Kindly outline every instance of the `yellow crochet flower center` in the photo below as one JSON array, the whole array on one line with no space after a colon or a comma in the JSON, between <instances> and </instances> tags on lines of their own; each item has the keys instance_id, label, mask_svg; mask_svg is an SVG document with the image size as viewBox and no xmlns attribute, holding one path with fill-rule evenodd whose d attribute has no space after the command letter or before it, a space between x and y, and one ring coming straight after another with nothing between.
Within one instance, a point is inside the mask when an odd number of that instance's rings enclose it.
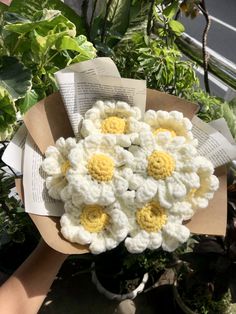
<instances>
[{"instance_id":1,"label":"yellow crochet flower center","mask_svg":"<svg viewBox=\"0 0 236 314\"><path fill-rule=\"evenodd\" d=\"M61 167L61 171L63 175L64 176L65 176L70 167L70 163L69 160L67 160L63 163L62 163Z\"/></svg>"},{"instance_id":2,"label":"yellow crochet flower center","mask_svg":"<svg viewBox=\"0 0 236 314\"><path fill-rule=\"evenodd\" d=\"M80 216L80 222L81 224L87 231L95 233L99 232L105 229L105 228L109 223L109 216L105 211L103 207L98 205L86 205L83 209Z\"/></svg>"},{"instance_id":3,"label":"yellow crochet flower center","mask_svg":"<svg viewBox=\"0 0 236 314\"><path fill-rule=\"evenodd\" d=\"M126 133L126 121L125 119L114 116L112 116L103 120L101 127L101 132L107 134L107 133L114 134L122 134Z\"/></svg>"},{"instance_id":4,"label":"yellow crochet flower center","mask_svg":"<svg viewBox=\"0 0 236 314\"><path fill-rule=\"evenodd\" d=\"M160 133L161 132L169 132L170 133L172 138L175 137L176 137L176 132L173 130L165 128L158 128L152 132L154 133L152 134L156 135Z\"/></svg>"},{"instance_id":5,"label":"yellow crochet flower center","mask_svg":"<svg viewBox=\"0 0 236 314\"><path fill-rule=\"evenodd\" d=\"M145 206L141 208L136 211L136 220L141 229L142 229L150 233L151 232L157 232L161 229L163 225L165 225L167 221L167 217L165 209L161 208L159 204L155 202L150 202L145 205Z\"/></svg>"},{"instance_id":6,"label":"yellow crochet flower center","mask_svg":"<svg viewBox=\"0 0 236 314\"><path fill-rule=\"evenodd\" d=\"M175 168L175 162L171 156L168 153L160 151L154 151L148 158L148 162L147 171L149 176L151 176L157 180L167 178L165 177L171 176Z\"/></svg>"},{"instance_id":7,"label":"yellow crochet flower center","mask_svg":"<svg viewBox=\"0 0 236 314\"><path fill-rule=\"evenodd\" d=\"M92 156L88 162L87 168L89 173L92 177L94 179L101 182L104 181L109 181L112 179L114 172L114 161L109 157L102 154L96 154Z\"/></svg>"}]
</instances>

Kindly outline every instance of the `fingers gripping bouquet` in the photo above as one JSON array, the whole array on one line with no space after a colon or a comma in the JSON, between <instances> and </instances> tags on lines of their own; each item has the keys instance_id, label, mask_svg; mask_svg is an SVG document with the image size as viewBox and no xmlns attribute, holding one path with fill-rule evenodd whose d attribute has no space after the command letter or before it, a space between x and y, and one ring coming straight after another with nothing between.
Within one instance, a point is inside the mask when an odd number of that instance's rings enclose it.
<instances>
[{"instance_id":1,"label":"fingers gripping bouquet","mask_svg":"<svg viewBox=\"0 0 236 314\"><path fill-rule=\"evenodd\" d=\"M46 184L49 194L52 198L63 201L65 212L61 218L61 232L67 240L84 245L89 245L90 252L97 254L114 248L123 240L127 249L130 253L139 253L148 248L153 249L161 248L167 251L173 251L181 244L187 241L190 235L189 229L183 225L184 221L190 219L199 208L205 208L219 186L218 178L213 175L214 169L210 161L197 153L197 140L194 139L191 131L192 125L189 119L185 118L181 112L175 111L170 112L149 110L142 116L139 108L130 106L126 103L121 101L97 101L92 108L86 112L80 132L81 138L78 142L73 138L60 138L55 145L48 148L42 166L47 175Z\"/></svg>"}]
</instances>

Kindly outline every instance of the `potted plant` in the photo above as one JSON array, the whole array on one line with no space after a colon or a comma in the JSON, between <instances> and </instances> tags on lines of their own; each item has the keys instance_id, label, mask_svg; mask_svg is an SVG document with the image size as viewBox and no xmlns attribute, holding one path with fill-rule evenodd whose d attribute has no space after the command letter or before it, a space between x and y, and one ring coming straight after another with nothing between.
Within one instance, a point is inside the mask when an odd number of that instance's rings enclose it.
<instances>
[{"instance_id":1,"label":"potted plant","mask_svg":"<svg viewBox=\"0 0 236 314\"><path fill-rule=\"evenodd\" d=\"M175 300L179 307L186 313L231 313L230 310L231 301L235 301L235 293L236 263L236 233L235 222L236 216L235 209L232 204L228 204L228 224L226 237L203 236L197 237L191 252L187 252L180 255L181 262L177 268L177 275L174 287L174 292Z\"/></svg>"},{"instance_id":2,"label":"potted plant","mask_svg":"<svg viewBox=\"0 0 236 314\"><path fill-rule=\"evenodd\" d=\"M150 250L146 250L142 253L136 254L132 254L128 252L122 242L118 247L112 250L101 254L95 257L92 272L92 279L99 291L110 299L122 300L127 299L133 299L146 288L151 287L158 279L165 270L166 266L171 258L171 254L160 249L152 251Z\"/></svg>"}]
</instances>

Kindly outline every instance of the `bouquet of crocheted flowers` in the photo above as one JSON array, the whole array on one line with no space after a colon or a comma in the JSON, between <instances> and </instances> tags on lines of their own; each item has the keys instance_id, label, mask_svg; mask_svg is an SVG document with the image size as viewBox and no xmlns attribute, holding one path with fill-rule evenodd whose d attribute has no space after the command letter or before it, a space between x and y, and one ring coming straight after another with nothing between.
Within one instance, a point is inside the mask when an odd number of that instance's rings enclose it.
<instances>
[{"instance_id":1,"label":"bouquet of crocheted flowers","mask_svg":"<svg viewBox=\"0 0 236 314\"><path fill-rule=\"evenodd\" d=\"M192 125L189 119L184 117L182 113L177 111L170 112L149 110L142 116L139 108L129 106L126 102L97 101L91 110L87 111L83 120L80 134L82 139L78 141L74 138L58 139L55 146L50 146L45 153L46 157L43 162L42 167L47 174L46 185L49 195L53 198L64 202L65 212L61 218L61 231L64 237L70 241L89 246L90 252L97 254L114 248L123 240L127 249L130 253L139 253L147 249L156 249L160 247L167 251L173 251L190 237L189 229L181 223L186 220L190 219L198 208L205 208L219 186L218 178L213 175L214 169L212 163L197 153L197 142L191 131Z\"/></svg>"}]
</instances>

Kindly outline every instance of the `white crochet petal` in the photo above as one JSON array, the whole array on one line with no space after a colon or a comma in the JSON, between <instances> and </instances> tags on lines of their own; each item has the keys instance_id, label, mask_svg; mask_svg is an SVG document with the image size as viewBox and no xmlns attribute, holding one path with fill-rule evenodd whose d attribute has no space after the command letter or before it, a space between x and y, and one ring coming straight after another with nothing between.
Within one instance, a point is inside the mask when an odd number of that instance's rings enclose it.
<instances>
[{"instance_id":1,"label":"white crochet petal","mask_svg":"<svg viewBox=\"0 0 236 314\"><path fill-rule=\"evenodd\" d=\"M194 197L194 199L192 201L193 206L196 208L205 208L207 207L209 202L208 199L207 199L204 197Z\"/></svg>"},{"instance_id":2,"label":"white crochet petal","mask_svg":"<svg viewBox=\"0 0 236 314\"><path fill-rule=\"evenodd\" d=\"M69 217L74 217L75 219L79 219L80 215L81 215L81 211L80 208L83 204L82 203L78 203L78 206L74 206L74 205L71 200L67 200L64 205L65 213L68 214Z\"/></svg>"},{"instance_id":3,"label":"white crochet petal","mask_svg":"<svg viewBox=\"0 0 236 314\"><path fill-rule=\"evenodd\" d=\"M122 210L116 209L111 210L111 212L110 213L108 208L108 212L111 218L113 223L109 225L108 226L106 231L103 232L107 233L109 232L111 236L115 239L117 244L124 240L124 239L127 235L129 230L129 224L128 219L126 215Z\"/></svg>"},{"instance_id":4,"label":"white crochet petal","mask_svg":"<svg viewBox=\"0 0 236 314\"><path fill-rule=\"evenodd\" d=\"M118 175L116 175L115 177L114 175L113 183L116 193L121 194L123 194L128 189L129 185L128 181L122 177Z\"/></svg>"},{"instance_id":5,"label":"white crochet petal","mask_svg":"<svg viewBox=\"0 0 236 314\"><path fill-rule=\"evenodd\" d=\"M136 193L136 197L137 201L141 203L142 202L147 202L151 200L155 195L157 191L158 185L158 183L154 181L155 180L149 178L144 182L142 186L139 187Z\"/></svg>"},{"instance_id":6,"label":"white crochet petal","mask_svg":"<svg viewBox=\"0 0 236 314\"><path fill-rule=\"evenodd\" d=\"M75 139L70 137L66 139L65 139L62 137L56 141L56 146L61 155L65 158L67 158L68 154L69 154L70 150L76 146L76 141Z\"/></svg>"},{"instance_id":7,"label":"white crochet petal","mask_svg":"<svg viewBox=\"0 0 236 314\"><path fill-rule=\"evenodd\" d=\"M134 175L130 176L128 180L129 180L129 188L132 190L136 190L141 186L144 184L145 180L146 179L142 176L138 174L132 174Z\"/></svg>"},{"instance_id":8,"label":"white crochet petal","mask_svg":"<svg viewBox=\"0 0 236 314\"><path fill-rule=\"evenodd\" d=\"M128 120L129 132L132 133L138 133L148 131L150 131L150 126L147 124L143 122L139 121L138 120L133 118L134 117L130 117Z\"/></svg>"},{"instance_id":9,"label":"white crochet petal","mask_svg":"<svg viewBox=\"0 0 236 314\"><path fill-rule=\"evenodd\" d=\"M138 157L134 159L130 165L130 166L134 173L137 173L145 175L146 173L146 171L148 163L146 156L145 158Z\"/></svg>"},{"instance_id":10,"label":"white crochet petal","mask_svg":"<svg viewBox=\"0 0 236 314\"><path fill-rule=\"evenodd\" d=\"M108 134L105 136L101 134L93 134L86 138L83 143L85 148L88 153L92 154L96 152L102 151L106 151L109 152L114 150L114 146L116 143L116 136L111 134Z\"/></svg>"},{"instance_id":11,"label":"white crochet petal","mask_svg":"<svg viewBox=\"0 0 236 314\"><path fill-rule=\"evenodd\" d=\"M150 233L149 238L150 241L148 245L148 248L152 250L158 249L162 244L162 237L161 232L157 232L159 233Z\"/></svg>"},{"instance_id":12,"label":"white crochet petal","mask_svg":"<svg viewBox=\"0 0 236 314\"><path fill-rule=\"evenodd\" d=\"M217 189L218 191L219 185L219 180L215 175L211 175L210 178L210 184L209 182L210 191L215 192Z\"/></svg>"},{"instance_id":13,"label":"white crochet petal","mask_svg":"<svg viewBox=\"0 0 236 314\"><path fill-rule=\"evenodd\" d=\"M155 138L152 133L152 132L145 131L140 133L139 141L139 145L143 148L144 148L147 153L151 153L152 152L154 147L155 147Z\"/></svg>"},{"instance_id":14,"label":"white crochet petal","mask_svg":"<svg viewBox=\"0 0 236 314\"><path fill-rule=\"evenodd\" d=\"M173 175L174 178L176 178L176 180L180 180L187 188L192 189L198 189L200 186L200 181L199 177L196 173L192 172L185 172L179 173L175 172Z\"/></svg>"},{"instance_id":15,"label":"white crochet petal","mask_svg":"<svg viewBox=\"0 0 236 314\"><path fill-rule=\"evenodd\" d=\"M213 164L206 158L202 156L198 156L194 159L194 163L195 163L197 168L197 172L201 175L209 176L209 175L213 174L214 170Z\"/></svg>"},{"instance_id":16,"label":"white crochet petal","mask_svg":"<svg viewBox=\"0 0 236 314\"><path fill-rule=\"evenodd\" d=\"M164 120L168 120L169 116L169 112L161 110L158 110L156 113L156 119L160 121L161 122Z\"/></svg>"},{"instance_id":17,"label":"white crochet petal","mask_svg":"<svg viewBox=\"0 0 236 314\"><path fill-rule=\"evenodd\" d=\"M164 251L172 252L173 251L178 248L179 245L187 241L190 235L190 232L188 228L179 223L169 222L162 228L162 234L163 240L162 247Z\"/></svg>"},{"instance_id":18,"label":"white crochet petal","mask_svg":"<svg viewBox=\"0 0 236 314\"><path fill-rule=\"evenodd\" d=\"M114 192L112 186L108 184L100 184L100 193L99 198L97 202L101 205L107 205L112 204L116 200Z\"/></svg>"},{"instance_id":19,"label":"white crochet petal","mask_svg":"<svg viewBox=\"0 0 236 314\"><path fill-rule=\"evenodd\" d=\"M63 190L67 185L67 180L62 176L55 176L51 177L47 177L45 183L46 181L46 186L48 190L48 194L54 199L59 200L61 200L61 195L60 195Z\"/></svg>"},{"instance_id":20,"label":"white crochet petal","mask_svg":"<svg viewBox=\"0 0 236 314\"><path fill-rule=\"evenodd\" d=\"M71 242L75 242L83 245L88 244L91 242L91 234L87 231L81 226L79 224L79 220L74 218L73 216L67 214L63 214L60 221L61 227L61 232L64 237Z\"/></svg>"},{"instance_id":21,"label":"white crochet petal","mask_svg":"<svg viewBox=\"0 0 236 314\"><path fill-rule=\"evenodd\" d=\"M132 117L136 119L136 120L140 120L142 116L141 110L136 106L132 106L134 107L131 107Z\"/></svg>"},{"instance_id":22,"label":"white crochet petal","mask_svg":"<svg viewBox=\"0 0 236 314\"><path fill-rule=\"evenodd\" d=\"M119 172L119 176L120 174L125 180L129 181L130 177L133 175L133 172L131 168L125 167L126 168L122 168Z\"/></svg>"},{"instance_id":23,"label":"white crochet petal","mask_svg":"<svg viewBox=\"0 0 236 314\"><path fill-rule=\"evenodd\" d=\"M89 119L84 119L82 123L81 129L80 131L83 137L86 137L92 134L96 134L97 132L97 128L95 126L93 121Z\"/></svg>"},{"instance_id":24,"label":"white crochet petal","mask_svg":"<svg viewBox=\"0 0 236 314\"><path fill-rule=\"evenodd\" d=\"M142 230L135 235L137 236L131 237L127 237L125 240L125 245L127 249L130 253L142 253L148 246L150 239L149 235L146 231Z\"/></svg>"},{"instance_id":25,"label":"white crochet petal","mask_svg":"<svg viewBox=\"0 0 236 314\"><path fill-rule=\"evenodd\" d=\"M128 164L129 166L132 163L133 159L133 155L129 151L122 148L122 147L117 146L115 147L114 156L115 162L117 167L123 166Z\"/></svg>"},{"instance_id":26,"label":"white crochet petal","mask_svg":"<svg viewBox=\"0 0 236 314\"><path fill-rule=\"evenodd\" d=\"M98 254L102 253L106 251L106 242L104 236L101 234L94 234L96 233L92 234L92 240L90 245L89 248L92 254Z\"/></svg>"},{"instance_id":27,"label":"white crochet petal","mask_svg":"<svg viewBox=\"0 0 236 314\"><path fill-rule=\"evenodd\" d=\"M86 121L88 119L93 121L94 120L98 119L99 117L100 119L101 111L100 109L96 107L96 104L94 107L90 109L86 112L84 118L85 116Z\"/></svg>"},{"instance_id":28,"label":"white crochet petal","mask_svg":"<svg viewBox=\"0 0 236 314\"><path fill-rule=\"evenodd\" d=\"M79 200L80 203L81 201L86 203L89 204L97 203L100 197L101 193L101 187L97 182L92 180L87 177L79 176L77 176L77 181L74 182L72 186L73 186L74 192L72 196L73 203L77 205Z\"/></svg>"},{"instance_id":29,"label":"white crochet petal","mask_svg":"<svg viewBox=\"0 0 236 314\"><path fill-rule=\"evenodd\" d=\"M190 203L186 202L177 202L173 204L173 206L169 209L169 213L172 215L175 215L181 217L181 220L187 220L191 219L194 214L194 212L193 208L192 208Z\"/></svg>"},{"instance_id":30,"label":"white crochet petal","mask_svg":"<svg viewBox=\"0 0 236 314\"><path fill-rule=\"evenodd\" d=\"M169 208L171 207L173 202L172 203L172 198L170 198L169 194L167 192L166 185L164 181L163 180L159 180L158 184L158 188L157 192L156 199L160 204L161 206L165 208Z\"/></svg>"},{"instance_id":31,"label":"white crochet petal","mask_svg":"<svg viewBox=\"0 0 236 314\"><path fill-rule=\"evenodd\" d=\"M122 204L123 206L121 207L127 206L125 207L133 206L135 201L135 191L127 191L121 194L117 197Z\"/></svg>"},{"instance_id":32,"label":"white crochet petal","mask_svg":"<svg viewBox=\"0 0 236 314\"><path fill-rule=\"evenodd\" d=\"M48 175L57 175L61 174L61 164L63 163L63 159L59 156L61 155L57 155L56 158L55 158L51 156L44 159L42 164L42 168L47 174Z\"/></svg>"},{"instance_id":33,"label":"white crochet petal","mask_svg":"<svg viewBox=\"0 0 236 314\"><path fill-rule=\"evenodd\" d=\"M45 154L46 159L47 157L58 158L59 155L60 157L60 152L58 150L55 146L50 146L46 149Z\"/></svg>"},{"instance_id":34,"label":"white crochet petal","mask_svg":"<svg viewBox=\"0 0 236 314\"><path fill-rule=\"evenodd\" d=\"M186 196L187 192L187 190L184 184L178 179L173 176L172 177L168 177L166 180L167 188L168 192L173 198L178 199L182 199Z\"/></svg>"},{"instance_id":35,"label":"white crochet petal","mask_svg":"<svg viewBox=\"0 0 236 314\"><path fill-rule=\"evenodd\" d=\"M116 104L116 108L117 112L121 112L130 111L131 114L132 111L132 107L131 107L125 102L121 101L117 101Z\"/></svg>"},{"instance_id":36,"label":"white crochet petal","mask_svg":"<svg viewBox=\"0 0 236 314\"><path fill-rule=\"evenodd\" d=\"M114 135L116 136L117 144L121 146L122 147L123 147L127 148L131 146L132 142L132 137L130 135L132 134L117 134L119 135Z\"/></svg>"},{"instance_id":37,"label":"white crochet petal","mask_svg":"<svg viewBox=\"0 0 236 314\"><path fill-rule=\"evenodd\" d=\"M145 112L144 117L144 122L148 123L151 126L155 125L157 117L156 119L156 111L152 110L149 110Z\"/></svg>"},{"instance_id":38,"label":"white crochet petal","mask_svg":"<svg viewBox=\"0 0 236 314\"><path fill-rule=\"evenodd\" d=\"M99 104L101 105L98 106L100 110L101 110L103 114L102 118L104 118L108 116L106 115L107 113L112 114L114 113L116 105L114 102L109 101L105 101L103 105L103 107L101 102L101 100Z\"/></svg>"},{"instance_id":39,"label":"white crochet petal","mask_svg":"<svg viewBox=\"0 0 236 314\"><path fill-rule=\"evenodd\" d=\"M78 143L76 147L71 150L68 156L68 160L69 160L72 167L76 169L77 169L80 164L83 163L84 159L85 159L85 155L82 147L82 143Z\"/></svg>"},{"instance_id":40,"label":"white crochet petal","mask_svg":"<svg viewBox=\"0 0 236 314\"><path fill-rule=\"evenodd\" d=\"M172 111L170 112L169 113L169 118L174 118L174 120L181 121L183 118L183 113L178 111Z\"/></svg>"},{"instance_id":41,"label":"white crochet petal","mask_svg":"<svg viewBox=\"0 0 236 314\"><path fill-rule=\"evenodd\" d=\"M185 130L191 131L192 127L192 123L191 122L188 118L184 117L183 120L183 126L187 129Z\"/></svg>"},{"instance_id":42,"label":"white crochet petal","mask_svg":"<svg viewBox=\"0 0 236 314\"><path fill-rule=\"evenodd\" d=\"M104 237L104 238L106 250L110 250L114 248L119 244L117 242L114 238L108 236Z\"/></svg>"}]
</instances>

